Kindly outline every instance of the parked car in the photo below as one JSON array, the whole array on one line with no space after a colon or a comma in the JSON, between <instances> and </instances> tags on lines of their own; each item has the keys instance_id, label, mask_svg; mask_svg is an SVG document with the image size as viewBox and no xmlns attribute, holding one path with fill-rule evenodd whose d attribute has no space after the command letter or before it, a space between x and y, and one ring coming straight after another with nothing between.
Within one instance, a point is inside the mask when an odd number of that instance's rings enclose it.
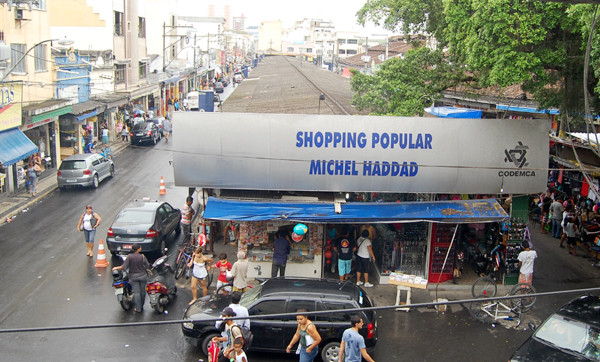
<instances>
[{"instance_id":1,"label":"parked car","mask_svg":"<svg viewBox=\"0 0 600 362\"><path fill-rule=\"evenodd\" d=\"M536 330L531 337L525 341L511 357L511 361L600 361L600 319L597 314L600 309L600 298L594 294L577 298L566 304L548 318L537 328L531 328Z\"/></svg>"},{"instance_id":2,"label":"parked car","mask_svg":"<svg viewBox=\"0 0 600 362\"><path fill-rule=\"evenodd\" d=\"M223 93L224 91L224 87L222 82L216 82L214 86L214 89L215 93Z\"/></svg>"},{"instance_id":3,"label":"parked car","mask_svg":"<svg viewBox=\"0 0 600 362\"><path fill-rule=\"evenodd\" d=\"M159 117L155 117L151 118L148 119L148 122L152 122L152 123L156 124L159 129L161 137L161 138L164 137L163 123L165 119L164 117L160 116Z\"/></svg>"},{"instance_id":4,"label":"parked car","mask_svg":"<svg viewBox=\"0 0 600 362\"><path fill-rule=\"evenodd\" d=\"M85 187L90 186L97 188L100 182L107 178L115 176L115 170L113 161L95 153L85 153L70 156L63 160L57 173L57 184L62 191L71 186L81 186Z\"/></svg>"},{"instance_id":5,"label":"parked car","mask_svg":"<svg viewBox=\"0 0 600 362\"><path fill-rule=\"evenodd\" d=\"M135 200L124 207L118 214L108 230L106 240L109 251L114 255L120 253L130 253L133 243L139 243L142 247L142 252L147 253L155 252L162 253L166 246L166 238L171 232L175 232L177 236L181 231L180 223L181 215L180 210L172 207L169 203L155 200L143 199L145 200Z\"/></svg>"},{"instance_id":6,"label":"parked car","mask_svg":"<svg viewBox=\"0 0 600 362\"><path fill-rule=\"evenodd\" d=\"M294 313L301 308L311 311L322 311L373 307L374 305L364 290L352 283L348 282L341 284L336 280L282 277L270 279L244 293L240 304L248 308L250 316L273 315L284 313ZM348 313L342 312L316 315L311 318L322 338L319 350L323 361L337 362L341 338L344 330L350 327L350 314L357 313L364 319L364 325L360 332L364 337L367 350L373 351L377 341L377 316L374 310ZM195 346L199 345L203 353L207 354L210 341L215 336L220 336L220 332L214 327L214 322L204 321L209 318L219 318L221 312L230 302L230 296L216 296L208 300L199 300L185 310L183 318L191 321L183 323L182 330L187 341ZM251 319L251 330L254 336L250 350L284 353L296 330L297 326L295 315L284 317L270 317L263 319Z\"/></svg>"},{"instance_id":7,"label":"parked car","mask_svg":"<svg viewBox=\"0 0 600 362\"><path fill-rule=\"evenodd\" d=\"M152 122L147 121L145 122L137 123L131 128L130 133L130 140L131 144L138 144L146 142L152 143L154 146L161 138L160 131L156 124Z\"/></svg>"}]
</instances>

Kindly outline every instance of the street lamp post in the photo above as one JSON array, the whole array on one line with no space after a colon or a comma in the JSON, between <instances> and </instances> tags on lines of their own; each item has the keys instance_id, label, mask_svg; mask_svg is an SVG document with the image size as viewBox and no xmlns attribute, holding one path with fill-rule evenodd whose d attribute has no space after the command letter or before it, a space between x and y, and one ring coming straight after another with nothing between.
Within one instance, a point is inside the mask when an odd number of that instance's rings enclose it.
<instances>
[{"instance_id":1,"label":"street lamp post","mask_svg":"<svg viewBox=\"0 0 600 362\"><path fill-rule=\"evenodd\" d=\"M38 46L44 43L55 41L57 41L59 45L63 46L67 46L71 45L75 42L74 41L66 38L61 38L63 39L49 39L41 41L35 44L26 51L21 57L18 61L11 65L11 67L6 73L0 80L0 82L4 81L11 73L25 58L31 51L32 50Z\"/></svg>"}]
</instances>

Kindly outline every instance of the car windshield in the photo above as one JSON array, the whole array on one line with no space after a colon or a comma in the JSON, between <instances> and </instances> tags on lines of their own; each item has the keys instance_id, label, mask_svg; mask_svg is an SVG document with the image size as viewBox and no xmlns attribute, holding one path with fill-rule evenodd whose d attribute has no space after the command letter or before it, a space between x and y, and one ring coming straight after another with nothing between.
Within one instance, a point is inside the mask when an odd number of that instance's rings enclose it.
<instances>
[{"instance_id":1,"label":"car windshield","mask_svg":"<svg viewBox=\"0 0 600 362\"><path fill-rule=\"evenodd\" d=\"M583 355L594 360L600 360L600 340L599 333L600 331L583 322L573 320L557 314L552 316L542 325L538 329L534 334L535 338L546 342L557 348Z\"/></svg>"},{"instance_id":2,"label":"car windshield","mask_svg":"<svg viewBox=\"0 0 600 362\"><path fill-rule=\"evenodd\" d=\"M133 223L152 223L154 214L152 211L144 210L124 210L120 213L119 213L114 222Z\"/></svg>"},{"instance_id":3,"label":"car windshield","mask_svg":"<svg viewBox=\"0 0 600 362\"><path fill-rule=\"evenodd\" d=\"M80 161L63 161L59 169L62 170L74 170L85 169L86 167L86 162L82 160L78 160Z\"/></svg>"},{"instance_id":4,"label":"car windshield","mask_svg":"<svg viewBox=\"0 0 600 362\"><path fill-rule=\"evenodd\" d=\"M249 289L248 290L248 291L243 294L241 299L240 302L241 305L247 308L249 308L252 303L256 300L257 300L260 295L261 290L262 288L262 284Z\"/></svg>"}]
</instances>

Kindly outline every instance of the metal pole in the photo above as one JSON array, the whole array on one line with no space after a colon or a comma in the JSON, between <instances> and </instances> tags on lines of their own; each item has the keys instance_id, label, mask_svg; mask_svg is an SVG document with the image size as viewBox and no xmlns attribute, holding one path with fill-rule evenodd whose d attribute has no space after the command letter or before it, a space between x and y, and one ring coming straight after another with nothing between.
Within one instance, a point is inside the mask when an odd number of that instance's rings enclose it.
<instances>
[{"instance_id":1,"label":"metal pole","mask_svg":"<svg viewBox=\"0 0 600 362\"><path fill-rule=\"evenodd\" d=\"M163 22L163 68L162 66L163 72L165 72L166 64L165 58L166 54L165 55L166 45L166 24L167 23Z\"/></svg>"}]
</instances>

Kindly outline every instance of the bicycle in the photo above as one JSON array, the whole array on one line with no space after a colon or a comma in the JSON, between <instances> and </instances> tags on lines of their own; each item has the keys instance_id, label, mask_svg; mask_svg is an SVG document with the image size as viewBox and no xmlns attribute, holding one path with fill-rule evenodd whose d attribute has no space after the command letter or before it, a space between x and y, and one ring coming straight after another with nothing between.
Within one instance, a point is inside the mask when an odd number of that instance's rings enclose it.
<instances>
[{"instance_id":1,"label":"bicycle","mask_svg":"<svg viewBox=\"0 0 600 362\"><path fill-rule=\"evenodd\" d=\"M477 279L473 284L471 289L472 291L472 295L474 298L487 297L495 297L497 292L497 286L496 282L492 277L488 276L482 276Z\"/></svg>"},{"instance_id":2,"label":"bicycle","mask_svg":"<svg viewBox=\"0 0 600 362\"><path fill-rule=\"evenodd\" d=\"M478 301L470 303L469 308L469 313L478 320L487 323L493 323L499 320L511 320L517 322L516 327L520 326L521 320L521 314L530 310L535 302L536 297L526 296L537 292L534 287L525 283L519 283L512 288L508 295L510 296L523 295L523 298L515 298L509 299L506 303L502 300L489 301L484 298Z\"/></svg>"},{"instance_id":3,"label":"bicycle","mask_svg":"<svg viewBox=\"0 0 600 362\"><path fill-rule=\"evenodd\" d=\"M98 153L103 156L103 157L107 159L111 159L112 161L112 156L113 152L111 147L110 146L107 146L103 147L101 152Z\"/></svg>"},{"instance_id":4,"label":"bicycle","mask_svg":"<svg viewBox=\"0 0 600 362\"><path fill-rule=\"evenodd\" d=\"M192 254L194 249L193 245L182 245L179 250L179 253L176 259L175 266L175 280L179 279L181 276L186 275L186 279L189 279L191 276L191 270L187 264L192 260ZM213 275L209 272L206 278L207 288L212 284L213 279Z\"/></svg>"}]
</instances>

